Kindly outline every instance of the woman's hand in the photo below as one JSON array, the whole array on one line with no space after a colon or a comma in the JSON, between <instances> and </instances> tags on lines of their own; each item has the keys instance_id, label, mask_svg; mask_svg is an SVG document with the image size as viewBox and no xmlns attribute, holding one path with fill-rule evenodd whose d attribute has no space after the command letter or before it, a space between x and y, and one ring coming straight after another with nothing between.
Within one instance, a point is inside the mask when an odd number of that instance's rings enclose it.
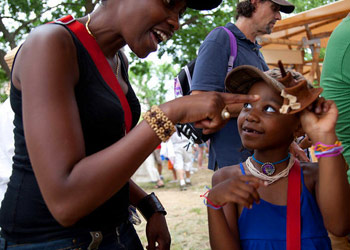
<instances>
[{"instance_id":1,"label":"woman's hand","mask_svg":"<svg viewBox=\"0 0 350 250\"><path fill-rule=\"evenodd\" d=\"M154 213L150 218L147 223L146 228L146 233L148 244L147 249L150 250L166 250L170 249L171 242L171 238L170 235L164 215L160 213Z\"/></svg>"},{"instance_id":2,"label":"woman's hand","mask_svg":"<svg viewBox=\"0 0 350 250\"><path fill-rule=\"evenodd\" d=\"M294 141L291 144L289 149L291 154L295 157L300 161L308 162L310 161L303 149Z\"/></svg>"},{"instance_id":3,"label":"woman's hand","mask_svg":"<svg viewBox=\"0 0 350 250\"><path fill-rule=\"evenodd\" d=\"M240 103L253 102L258 100L260 96L252 95L241 95L228 93L210 92L202 92L204 93L193 95L185 96L171 101L162 105L161 108L166 115L175 123L182 123L195 122L195 126L203 129L203 133L206 134L213 133L225 125L228 120L223 118L221 114L224 108L229 111L233 109L234 104Z\"/></svg>"},{"instance_id":4,"label":"woman's hand","mask_svg":"<svg viewBox=\"0 0 350 250\"><path fill-rule=\"evenodd\" d=\"M309 135L305 135L305 137L300 141L298 145L301 147L299 148L306 149L312 146L312 142L308 136Z\"/></svg>"},{"instance_id":5,"label":"woman's hand","mask_svg":"<svg viewBox=\"0 0 350 250\"><path fill-rule=\"evenodd\" d=\"M210 191L208 195L209 200L216 205L223 205L227 203L231 202L239 204L248 208L252 207L253 202L260 203L260 197L257 191L259 186L264 185L264 181L261 180L256 177L249 175L241 175L239 176L234 176L214 186Z\"/></svg>"}]
</instances>

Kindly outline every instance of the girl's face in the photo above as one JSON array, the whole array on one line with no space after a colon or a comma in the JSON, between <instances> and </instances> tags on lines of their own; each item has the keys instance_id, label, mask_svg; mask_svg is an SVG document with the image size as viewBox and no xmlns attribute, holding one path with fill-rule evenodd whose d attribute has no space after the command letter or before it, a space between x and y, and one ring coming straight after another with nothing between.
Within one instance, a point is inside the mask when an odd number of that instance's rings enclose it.
<instances>
[{"instance_id":1,"label":"girl's face","mask_svg":"<svg viewBox=\"0 0 350 250\"><path fill-rule=\"evenodd\" d=\"M245 103L238 117L238 127L243 146L249 149L258 149L265 150L277 148L288 148L293 139L294 133L299 126L299 118L295 115L290 115L280 114L279 110L283 102L283 98L274 89L264 82L261 81L254 84L248 93L254 95L259 95L260 97L259 101L252 103Z\"/></svg>"},{"instance_id":2,"label":"girl's face","mask_svg":"<svg viewBox=\"0 0 350 250\"><path fill-rule=\"evenodd\" d=\"M119 20L122 23L121 28L122 29L121 33L125 41L133 52L140 58L144 58L150 53L157 50L159 43L164 42L171 38L176 30L178 30L180 26L179 21L180 16L182 15L186 8L186 0L124 0L119 2L123 5L121 16Z\"/></svg>"}]
</instances>

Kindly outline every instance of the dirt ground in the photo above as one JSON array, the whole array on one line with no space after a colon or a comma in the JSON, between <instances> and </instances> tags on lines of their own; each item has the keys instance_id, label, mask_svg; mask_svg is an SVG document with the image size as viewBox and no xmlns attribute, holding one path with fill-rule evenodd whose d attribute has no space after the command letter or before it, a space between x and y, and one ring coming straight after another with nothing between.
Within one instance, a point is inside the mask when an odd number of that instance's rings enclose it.
<instances>
[{"instance_id":1,"label":"dirt ground","mask_svg":"<svg viewBox=\"0 0 350 250\"><path fill-rule=\"evenodd\" d=\"M161 201L167 212L166 218L172 239L171 250L203 250L210 249L209 242L208 231L207 214L206 207L203 203L203 199L199 196L206 191L206 186L210 186L213 171L205 169L199 169L191 176L192 186L188 187L186 191L180 191L179 188L178 183L171 183L172 177L171 171L165 166L163 168L163 174L165 182L165 188L155 189L153 183L137 183L149 193L154 192ZM145 221L142 216L142 223L135 227L138 233L145 248L147 243L145 235ZM205 167L208 164L204 163Z\"/></svg>"}]
</instances>

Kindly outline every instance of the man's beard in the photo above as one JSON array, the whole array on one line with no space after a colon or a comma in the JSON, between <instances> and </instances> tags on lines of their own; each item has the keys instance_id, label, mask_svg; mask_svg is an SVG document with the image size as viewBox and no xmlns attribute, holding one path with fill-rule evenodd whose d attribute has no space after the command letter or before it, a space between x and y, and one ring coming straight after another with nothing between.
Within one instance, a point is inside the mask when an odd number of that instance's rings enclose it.
<instances>
[{"instance_id":1,"label":"man's beard","mask_svg":"<svg viewBox=\"0 0 350 250\"><path fill-rule=\"evenodd\" d=\"M266 28L265 32L267 32L264 34L271 34L272 30L272 28L270 28L269 24Z\"/></svg>"},{"instance_id":2,"label":"man's beard","mask_svg":"<svg viewBox=\"0 0 350 250\"><path fill-rule=\"evenodd\" d=\"M273 28L275 24L274 22L270 22L266 27L265 31L266 33L264 34L271 34Z\"/></svg>"}]
</instances>

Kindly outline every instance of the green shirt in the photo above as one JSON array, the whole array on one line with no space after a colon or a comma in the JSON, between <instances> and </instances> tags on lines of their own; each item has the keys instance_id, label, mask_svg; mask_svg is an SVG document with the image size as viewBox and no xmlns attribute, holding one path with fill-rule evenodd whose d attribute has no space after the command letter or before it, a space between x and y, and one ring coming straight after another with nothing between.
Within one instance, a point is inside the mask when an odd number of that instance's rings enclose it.
<instances>
[{"instance_id":1,"label":"green shirt","mask_svg":"<svg viewBox=\"0 0 350 250\"><path fill-rule=\"evenodd\" d=\"M335 29L329 39L324 60L321 78L321 87L325 88L322 94L327 100L328 99L334 100L339 110L339 116L336 127L336 132L339 139L342 143L344 148L343 154L346 160L348 165L350 165L350 16L348 15ZM350 169L348 172L348 179L350 183Z\"/></svg>"}]
</instances>

